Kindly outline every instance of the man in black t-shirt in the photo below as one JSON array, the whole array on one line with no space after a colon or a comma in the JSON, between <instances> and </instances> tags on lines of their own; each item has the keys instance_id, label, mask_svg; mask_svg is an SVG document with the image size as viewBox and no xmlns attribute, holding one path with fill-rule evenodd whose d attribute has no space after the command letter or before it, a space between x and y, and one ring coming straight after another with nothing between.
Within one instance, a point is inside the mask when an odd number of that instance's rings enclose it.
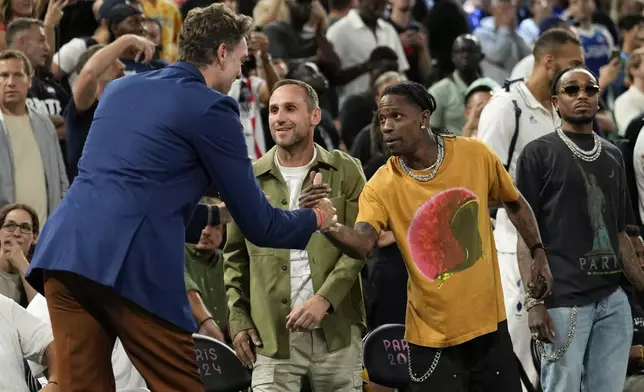
<instances>
[{"instance_id":1,"label":"man in black t-shirt","mask_svg":"<svg viewBox=\"0 0 644 392\"><path fill-rule=\"evenodd\" d=\"M599 88L597 78L585 68L573 68L562 71L555 77L552 88L553 104L562 120L561 128L529 143L522 151L517 164L517 187L533 208L550 262L553 278L553 293L542 302L527 296L525 303L533 338L537 340L541 353L541 381L544 392L579 391L623 391L633 332L629 302L619 283L623 272L638 293L644 292L644 275L625 229L630 207L627 195L622 155L617 148L594 133L592 125L598 109ZM519 258L531 256L520 239L518 251Z\"/></svg>"}]
</instances>

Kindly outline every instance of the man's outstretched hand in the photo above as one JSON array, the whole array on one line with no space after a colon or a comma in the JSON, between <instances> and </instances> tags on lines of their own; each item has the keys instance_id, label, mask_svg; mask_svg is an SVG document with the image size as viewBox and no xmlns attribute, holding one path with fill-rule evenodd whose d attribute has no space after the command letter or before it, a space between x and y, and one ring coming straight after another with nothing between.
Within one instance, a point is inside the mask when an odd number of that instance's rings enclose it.
<instances>
[{"instance_id":1,"label":"man's outstretched hand","mask_svg":"<svg viewBox=\"0 0 644 392\"><path fill-rule=\"evenodd\" d=\"M310 175L310 180L311 184L301 191L299 199L299 208L311 208L315 207L320 200L327 197L331 192L331 188L326 184L322 183L322 177L321 173L311 172Z\"/></svg>"}]
</instances>

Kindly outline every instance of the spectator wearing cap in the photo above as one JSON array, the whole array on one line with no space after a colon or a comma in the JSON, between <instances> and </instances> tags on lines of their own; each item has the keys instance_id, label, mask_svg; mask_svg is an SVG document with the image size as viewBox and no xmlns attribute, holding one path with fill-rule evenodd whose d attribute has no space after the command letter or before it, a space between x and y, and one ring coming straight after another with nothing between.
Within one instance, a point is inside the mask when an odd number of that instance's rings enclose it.
<instances>
[{"instance_id":1,"label":"spectator wearing cap","mask_svg":"<svg viewBox=\"0 0 644 392\"><path fill-rule=\"evenodd\" d=\"M141 0L144 10L144 15L148 18L154 19L160 21L162 27L161 34L161 49L160 58L171 63L175 61L178 55L177 50L177 42L182 26L183 21L179 9L174 1L160 0Z\"/></svg>"},{"instance_id":2,"label":"spectator wearing cap","mask_svg":"<svg viewBox=\"0 0 644 392\"><path fill-rule=\"evenodd\" d=\"M106 30L106 35L98 33L91 37L82 37L72 40L63 46L54 56L54 62L52 68L56 77L61 80L67 77L70 91L72 91L78 75L75 71L80 57L88 48L98 43L103 44L109 44L125 34L134 34L140 36L145 36L144 18L141 4L136 1L124 0L106 0L98 5L98 17ZM135 53L126 52L122 54L121 61L125 67L125 73L130 74L162 68L166 63L153 60L147 63L135 62Z\"/></svg>"},{"instance_id":3,"label":"spectator wearing cap","mask_svg":"<svg viewBox=\"0 0 644 392\"><path fill-rule=\"evenodd\" d=\"M357 8L352 10L343 18L330 27L326 35L340 59L341 63L341 70L335 79L335 84L341 87L337 90L339 98L339 105L341 110L344 103L349 96L365 92L371 88L371 82L368 72L372 69L369 61L370 55L377 46L386 46L392 49L397 54L398 71L405 72L409 69L409 64L397 31L394 27L383 19L387 0L360 0Z\"/></svg>"},{"instance_id":4,"label":"spectator wearing cap","mask_svg":"<svg viewBox=\"0 0 644 392\"><path fill-rule=\"evenodd\" d=\"M465 108L464 113L467 121L463 128L461 135L465 137L476 137L480 116L482 111L490 100L493 94L502 87L492 79L488 78L480 78L473 82L466 91L464 100Z\"/></svg>"},{"instance_id":5,"label":"spectator wearing cap","mask_svg":"<svg viewBox=\"0 0 644 392\"><path fill-rule=\"evenodd\" d=\"M88 49L81 57L77 65L78 78L73 90L73 97L65 111L65 119L67 123L67 164L68 176L71 183L77 174L77 168L94 115L103 92L108 83L124 75L124 66L119 59L124 53L136 48L147 47L152 51L154 44L145 38L132 34L127 34L120 37L108 46L96 45Z\"/></svg>"},{"instance_id":6,"label":"spectator wearing cap","mask_svg":"<svg viewBox=\"0 0 644 392\"><path fill-rule=\"evenodd\" d=\"M430 118L430 126L434 128L444 128L457 135L461 135L462 130L466 121L463 115L464 109L464 96L469 85L481 77L480 64L483 58L481 44L476 36L469 34L465 34L458 37L453 44L452 60L457 69L452 74L441 80L429 88L429 93L436 99L436 108Z\"/></svg>"},{"instance_id":7,"label":"spectator wearing cap","mask_svg":"<svg viewBox=\"0 0 644 392\"><path fill-rule=\"evenodd\" d=\"M112 42L117 39L127 34L131 34L143 37L145 36L145 29L144 25L145 19L140 9L136 3L132 3L127 0L117 0L106 12L106 17ZM125 75L163 68L166 65L162 62L153 60L145 62L137 61L136 53L130 50L122 53L120 59L125 68ZM102 5L105 7L108 3Z\"/></svg>"}]
</instances>

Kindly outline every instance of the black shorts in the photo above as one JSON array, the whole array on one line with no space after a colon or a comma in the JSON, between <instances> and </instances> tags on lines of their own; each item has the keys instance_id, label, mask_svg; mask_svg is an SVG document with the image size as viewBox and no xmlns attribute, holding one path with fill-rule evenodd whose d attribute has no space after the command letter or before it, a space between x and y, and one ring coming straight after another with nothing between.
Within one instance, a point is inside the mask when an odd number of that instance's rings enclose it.
<instances>
[{"instance_id":1,"label":"black shorts","mask_svg":"<svg viewBox=\"0 0 644 392\"><path fill-rule=\"evenodd\" d=\"M437 364L433 372L427 379L420 383L411 382L408 392L522 392L522 387L516 359L507 326L507 320L498 324L497 331L479 337L456 346L443 348ZM426 373L433 363L437 349L409 344L409 353L411 361L411 368L416 378L420 378Z\"/></svg>"}]
</instances>

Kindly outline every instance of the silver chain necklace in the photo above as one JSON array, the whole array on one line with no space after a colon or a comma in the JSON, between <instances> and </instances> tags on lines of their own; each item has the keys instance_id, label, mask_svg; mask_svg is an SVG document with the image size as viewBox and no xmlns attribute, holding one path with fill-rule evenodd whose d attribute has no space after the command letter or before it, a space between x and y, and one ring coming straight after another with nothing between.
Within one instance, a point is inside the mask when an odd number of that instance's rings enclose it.
<instances>
[{"instance_id":1,"label":"silver chain necklace","mask_svg":"<svg viewBox=\"0 0 644 392\"><path fill-rule=\"evenodd\" d=\"M445 151L444 146L444 142L443 138L439 135L435 135L437 142L438 149L437 154L437 158L434 164L425 170L432 170L427 174L422 174L424 175L414 173L412 169L406 164L402 157L398 157L401 165L406 174L418 181L423 182L427 182L433 179L436 175L444 159Z\"/></svg>"},{"instance_id":2,"label":"silver chain necklace","mask_svg":"<svg viewBox=\"0 0 644 392\"><path fill-rule=\"evenodd\" d=\"M561 358L565 354L571 343L574 336L576 325L578 310L577 306L573 306L570 319L570 324L567 332L563 342L560 348L553 354L549 354L545 353L544 344L543 342L537 340L537 348L541 357L549 362L554 362Z\"/></svg>"},{"instance_id":3,"label":"silver chain necklace","mask_svg":"<svg viewBox=\"0 0 644 392\"><path fill-rule=\"evenodd\" d=\"M591 162L597 160L601 154L602 150L602 145L600 137L593 131L594 146L590 151L586 151L578 147L560 128L556 128L556 133L576 157L587 162Z\"/></svg>"},{"instance_id":4,"label":"silver chain necklace","mask_svg":"<svg viewBox=\"0 0 644 392\"><path fill-rule=\"evenodd\" d=\"M407 348L408 364L408 372L411 380L415 383L421 383L428 379L437 367L442 352L442 348L439 348L436 353L429 369L420 377L416 377L412 369L412 363L411 356L409 348Z\"/></svg>"}]
</instances>

